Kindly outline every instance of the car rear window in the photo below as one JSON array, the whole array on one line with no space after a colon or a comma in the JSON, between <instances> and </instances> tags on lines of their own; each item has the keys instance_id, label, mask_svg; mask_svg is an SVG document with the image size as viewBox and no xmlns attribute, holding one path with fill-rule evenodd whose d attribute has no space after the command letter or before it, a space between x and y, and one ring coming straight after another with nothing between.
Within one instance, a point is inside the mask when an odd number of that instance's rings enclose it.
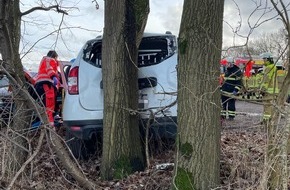
<instances>
[{"instance_id":1,"label":"car rear window","mask_svg":"<svg viewBox=\"0 0 290 190\"><path fill-rule=\"evenodd\" d=\"M83 57L84 61L85 61L97 67L101 68L101 51L102 45L101 41L97 40L99 41L89 41L83 51Z\"/></svg>"},{"instance_id":2,"label":"car rear window","mask_svg":"<svg viewBox=\"0 0 290 190\"><path fill-rule=\"evenodd\" d=\"M138 62L138 67L144 67L161 63L163 61L174 54L175 53L177 48L176 45L176 40L175 36L169 36L171 35L167 36L160 36L144 37L141 42L139 47ZM83 51L83 59L88 63L100 68L102 67L102 56L101 58L102 50L102 44L101 40L92 40L88 42Z\"/></svg>"}]
</instances>

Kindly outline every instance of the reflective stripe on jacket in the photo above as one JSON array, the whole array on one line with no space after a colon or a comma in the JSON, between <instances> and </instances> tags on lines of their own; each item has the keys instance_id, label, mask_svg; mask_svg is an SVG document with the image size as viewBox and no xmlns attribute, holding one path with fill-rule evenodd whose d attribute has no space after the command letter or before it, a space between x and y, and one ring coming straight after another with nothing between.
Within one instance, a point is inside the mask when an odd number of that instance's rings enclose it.
<instances>
[{"instance_id":1,"label":"reflective stripe on jacket","mask_svg":"<svg viewBox=\"0 0 290 190\"><path fill-rule=\"evenodd\" d=\"M221 91L232 93L234 91L239 91L242 86L242 74L240 70L240 68L235 65L233 67L227 68L227 69L224 76L224 81L221 88L223 90Z\"/></svg>"},{"instance_id":2,"label":"reflective stripe on jacket","mask_svg":"<svg viewBox=\"0 0 290 190\"><path fill-rule=\"evenodd\" d=\"M58 75L58 70L57 72L58 65L58 61L52 58L46 56L42 58L41 62L39 67L38 74L35 81L37 82L35 83L40 82L47 81L52 83L53 85L53 79L51 79L55 76L56 78Z\"/></svg>"}]
</instances>

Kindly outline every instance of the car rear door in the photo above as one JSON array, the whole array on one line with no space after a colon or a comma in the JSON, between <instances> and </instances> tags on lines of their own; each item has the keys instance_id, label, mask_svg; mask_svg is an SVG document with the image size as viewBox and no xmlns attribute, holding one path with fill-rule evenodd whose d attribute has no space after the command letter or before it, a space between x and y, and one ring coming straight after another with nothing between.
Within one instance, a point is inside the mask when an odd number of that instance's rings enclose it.
<instances>
[{"instance_id":1,"label":"car rear door","mask_svg":"<svg viewBox=\"0 0 290 190\"><path fill-rule=\"evenodd\" d=\"M80 60L76 60L79 61L79 98L81 106L85 109L90 110L103 110L103 91L102 86L101 53L101 49L102 45L101 40L92 40L86 43L88 44L84 47Z\"/></svg>"},{"instance_id":2,"label":"car rear door","mask_svg":"<svg viewBox=\"0 0 290 190\"><path fill-rule=\"evenodd\" d=\"M176 115L176 106L171 105L176 101L177 89L177 74L176 70L177 62L177 53L176 39L174 35L159 35L153 35L143 38L141 44L139 48L139 79L140 98L139 102L144 102L145 98L147 105L143 104L143 108L141 103L138 108L150 109L156 111L164 109L162 112L169 116ZM143 84L140 84L140 79L142 79L141 83L145 80L149 80L153 79L156 82L150 82L149 86L143 86Z\"/></svg>"},{"instance_id":3,"label":"car rear door","mask_svg":"<svg viewBox=\"0 0 290 190\"><path fill-rule=\"evenodd\" d=\"M152 109L156 109L170 104L175 101L176 96L172 95L177 90L177 80L175 68L177 63L176 46L176 40L174 35L150 35L143 37L140 47L138 61L139 71L138 75L139 77L139 86L141 98L145 98L146 95L148 101L147 106ZM101 40L90 40L84 48L81 57L76 61L79 61L79 100L81 105L88 110L103 110L103 99L104 97L102 85L101 54ZM155 81L156 84L152 85Z\"/></svg>"}]
</instances>

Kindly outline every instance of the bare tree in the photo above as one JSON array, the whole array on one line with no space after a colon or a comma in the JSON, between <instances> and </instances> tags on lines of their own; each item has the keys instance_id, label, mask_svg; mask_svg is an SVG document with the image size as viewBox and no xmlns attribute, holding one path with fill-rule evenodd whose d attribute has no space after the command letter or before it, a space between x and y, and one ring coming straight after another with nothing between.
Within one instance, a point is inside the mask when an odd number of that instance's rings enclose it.
<instances>
[{"instance_id":1,"label":"bare tree","mask_svg":"<svg viewBox=\"0 0 290 190\"><path fill-rule=\"evenodd\" d=\"M179 36L179 64L177 69L178 73L178 129L177 146L173 184L174 189L209 189L219 185L219 170L220 148L219 144L220 138L220 95L218 86L219 66L218 64L221 56L222 34L222 23L224 0L208 1L210 0L201 0L197 1L185 0L184 3Z\"/></svg>"},{"instance_id":2,"label":"bare tree","mask_svg":"<svg viewBox=\"0 0 290 190\"><path fill-rule=\"evenodd\" d=\"M289 174L287 165L288 163L287 154L288 156L287 147L287 142L289 141L290 127L289 123L279 125L280 119L282 114L285 114L288 118L290 113L289 106L284 106L290 89L290 72L288 72L284 80L281 88L277 98L273 100L274 111L271 122L268 127L268 147L266 161L266 165L262 182L262 187L266 189L288 189L288 176ZM288 41L287 42L288 48L290 44L290 24L288 12L289 5L282 0L277 1L271 0L272 5L277 12L283 23L285 27L286 32ZM288 53L287 59L289 64L290 56Z\"/></svg>"},{"instance_id":3,"label":"bare tree","mask_svg":"<svg viewBox=\"0 0 290 190\"><path fill-rule=\"evenodd\" d=\"M12 188L16 180L25 169L28 163L30 163L39 151L44 135L47 131L45 127L48 123L48 119L43 108L40 108L39 105L34 103L34 101L27 91L25 84L23 68L19 53L20 31L21 33L20 24L22 16L26 15L37 10L54 10L59 13L64 14L68 14L58 4L47 7L43 6L39 7L35 7L24 12L20 12L19 4L20 5L19 0L13 1L7 1L5 0L0 2L0 51L3 61L1 59L1 71L5 70L11 83L13 86L13 102L15 103L14 116L12 120L11 125L7 127L7 132L10 144L7 148L6 170L1 172L6 172L5 178L11 181L7 189ZM80 169L71 158L61 139L54 132L48 134L47 140L53 145L52 147L67 170L85 189L95 189L96 185L92 182L88 180ZM41 128L41 133L38 145L35 150L30 148L25 131L31 127L31 119L32 111L38 114L43 124Z\"/></svg>"},{"instance_id":4,"label":"bare tree","mask_svg":"<svg viewBox=\"0 0 290 190\"><path fill-rule=\"evenodd\" d=\"M287 40L285 30L284 28L280 29L276 32L272 33L265 33L261 36L258 38L249 41L248 46L251 47L252 51L252 55L259 55L262 53L266 52L270 52L274 54L275 55L279 55L283 61L287 56L287 51L285 51L287 44Z\"/></svg>"},{"instance_id":5,"label":"bare tree","mask_svg":"<svg viewBox=\"0 0 290 190\"><path fill-rule=\"evenodd\" d=\"M16 82L23 86L24 77L23 70L21 62L18 51L19 50L20 34L20 28L21 14L19 8L19 1L1 1L0 6L1 11L0 16L0 43L1 41L0 49L4 63L3 67L16 79ZM23 129L27 128L30 118L25 116L32 112L27 112L29 106L18 91L18 89L13 88L13 94L15 94L15 106L22 109L21 114L17 116L13 122L14 126L12 131L12 135L16 142L24 147L28 147L27 141L18 133ZM6 164L10 166L11 173L7 176L12 176L18 170L22 164L26 159L27 155L27 151L17 146L13 146L11 150L11 155L10 163ZM19 155L14 157L13 155Z\"/></svg>"}]
</instances>

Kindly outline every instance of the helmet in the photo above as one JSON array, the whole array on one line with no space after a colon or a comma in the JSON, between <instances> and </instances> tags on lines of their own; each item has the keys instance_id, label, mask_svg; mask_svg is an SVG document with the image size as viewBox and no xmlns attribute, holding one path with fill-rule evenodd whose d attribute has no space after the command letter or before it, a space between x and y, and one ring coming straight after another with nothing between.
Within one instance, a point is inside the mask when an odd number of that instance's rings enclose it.
<instances>
[{"instance_id":1,"label":"helmet","mask_svg":"<svg viewBox=\"0 0 290 190\"><path fill-rule=\"evenodd\" d=\"M270 62L271 63L273 63L273 57L272 53L268 52L264 52L266 53L262 53L260 56L261 58Z\"/></svg>"},{"instance_id":2,"label":"helmet","mask_svg":"<svg viewBox=\"0 0 290 190\"><path fill-rule=\"evenodd\" d=\"M262 59L273 58L273 57L272 53L268 52L267 52L260 54L260 56Z\"/></svg>"},{"instance_id":3,"label":"helmet","mask_svg":"<svg viewBox=\"0 0 290 190\"><path fill-rule=\"evenodd\" d=\"M233 57L227 57L226 59L227 63L231 63L234 64L235 62Z\"/></svg>"}]
</instances>

